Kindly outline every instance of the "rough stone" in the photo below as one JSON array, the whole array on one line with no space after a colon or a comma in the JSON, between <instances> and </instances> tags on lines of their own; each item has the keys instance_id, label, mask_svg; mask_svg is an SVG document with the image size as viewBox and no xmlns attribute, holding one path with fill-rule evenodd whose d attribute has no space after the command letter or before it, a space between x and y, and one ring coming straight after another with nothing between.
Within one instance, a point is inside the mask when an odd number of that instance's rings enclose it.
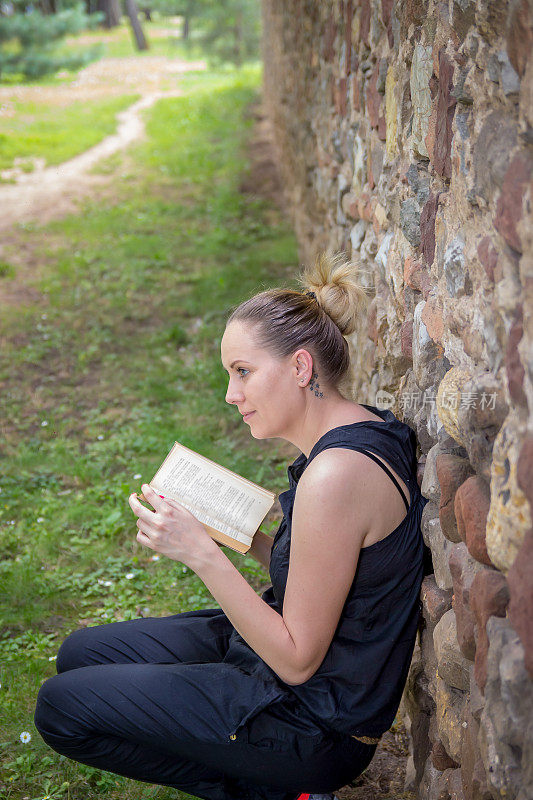
<instances>
[{"instance_id":1,"label":"rough stone","mask_svg":"<svg viewBox=\"0 0 533 800\"><path fill-rule=\"evenodd\" d=\"M481 264L482 265L489 280L493 282L498 280L502 277L501 272L498 268L498 252L494 246L490 236L486 236L481 239L477 249L477 254Z\"/></svg>"},{"instance_id":2,"label":"rough stone","mask_svg":"<svg viewBox=\"0 0 533 800\"><path fill-rule=\"evenodd\" d=\"M416 44L413 51L413 57L411 66L410 81L411 98L413 109L413 116L411 132L411 145L415 156L419 156L423 158L429 158L425 140L428 130L429 118L431 111L431 95L429 84L433 69L432 58L432 48Z\"/></svg>"},{"instance_id":3,"label":"rough stone","mask_svg":"<svg viewBox=\"0 0 533 800\"><path fill-rule=\"evenodd\" d=\"M420 210L417 201L412 198L408 198L401 203L400 220L401 229L405 237L413 247L418 247L421 238L420 229Z\"/></svg>"},{"instance_id":4,"label":"rough stone","mask_svg":"<svg viewBox=\"0 0 533 800\"><path fill-rule=\"evenodd\" d=\"M453 584L448 562L451 549L453 545L444 536L440 528L440 524L438 518L438 507L429 501L425 506L422 514L421 527L425 543L431 549L434 569L435 580L439 588L444 590L452 588Z\"/></svg>"},{"instance_id":5,"label":"rough stone","mask_svg":"<svg viewBox=\"0 0 533 800\"><path fill-rule=\"evenodd\" d=\"M436 464L436 460L440 450L439 445L435 444L429 451L426 458L421 489L423 496L430 500L440 503L440 486L437 473Z\"/></svg>"},{"instance_id":6,"label":"rough stone","mask_svg":"<svg viewBox=\"0 0 533 800\"><path fill-rule=\"evenodd\" d=\"M438 673L450 686L463 691L469 691L469 663L460 651L457 636L456 618L454 610L450 608L441 618L434 628L433 635L434 646L438 667Z\"/></svg>"},{"instance_id":7,"label":"rough stone","mask_svg":"<svg viewBox=\"0 0 533 800\"><path fill-rule=\"evenodd\" d=\"M460 763L463 730L462 725L466 697L465 693L451 687L437 673L436 680L436 716L439 738L448 754L456 763Z\"/></svg>"},{"instance_id":8,"label":"rough stone","mask_svg":"<svg viewBox=\"0 0 533 800\"><path fill-rule=\"evenodd\" d=\"M461 398L461 391L462 387L471 377L467 371L458 367L452 367L444 376L440 383L437 394L436 402L438 415L447 433L458 443L466 447L468 439L460 429L457 421Z\"/></svg>"},{"instance_id":9,"label":"rough stone","mask_svg":"<svg viewBox=\"0 0 533 800\"><path fill-rule=\"evenodd\" d=\"M492 454L491 499L487 521L486 537L488 554L493 564L506 573L515 559L526 532L533 525L527 498L517 484L517 463L521 438L521 425L516 410L512 410L498 434L495 440Z\"/></svg>"},{"instance_id":10,"label":"rough stone","mask_svg":"<svg viewBox=\"0 0 533 800\"><path fill-rule=\"evenodd\" d=\"M429 335L422 318L425 305L425 300L416 305L413 316L413 344L412 348L413 358L413 369L416 382L420 389L424 390L436 385L443 373L444 364L441 349Z\"/></svg>"},{"instance_id":11,"label":"rough stone","mask_svg":"<svg viewBox=\"0 0 533 800\"><path fill-rule=\"evenodd\" d=\"M490 488L486 481L475 474L466 479L458 489L455 495L454 508L458 532L461 538L466 544L469 552L474 559L488 566L492 566L486 547L486 524L490 503Z\"/></svg>"},{"instance_id":12,"label":"rough stone","mask_svg":"<svg viewBox=\"0 0 533 800\"><path fill-rule=\"evenodd\" d=\"M523 197L529 185L533 169L533 161L527 152L518 152L514 157L509 165L504 178L501 192L497 205L494 220L494 226L504 238L508 244L518 252L522 253L522 244L517 229L517 225L522 217Z\"/></svg>"},{"instance_id":13,"label":"rough stone","mask_svg":"<svg viewBox=\"0 0 533 800\"><path fill-rule=\"evenodd\" d=\"M440 192L435 195L431 194L421 211L420 218L420 229L421 247L423 255L428 265L431 266L433 262L435 253L435 222Z\"/></svg>"},{"instance_id":14,"label":"rough stone","mask_svg":"<svg viewBox=\"0 0 533 800\"><path fill-rule=\"evenodd\" d=\"M459 532L455 515L454 505L456 492L464 481L471 475L473 471L467 459L460 458L451 454L442 453L437 456L436 463L436 468L441 490L439 510L439 520L443 534L452 542L460 542L462 538Z\"/></svg>"},{"instance_id":15,"label":"rough stone","mask_svg":"<svg viewBox=\"0 0 533 800\"><path fill-rule=\"evenodd\" d=\"M504 797L510 800L526 800L533 795L533 773L531 755L533 751L533 685L524 665L524 652L519 639L508 620L492 617L488 620L487 629L490 643L487 660L487 677L485 693L485 705L481 715L479 743L489 787L495 797Z\"/></svg>"},{"instance_id":16,"label":"rough stone","mask_svg":"<svg viewBox=\"0 0 533 800\"><path fill-rule=\"evenodd\" d=\"M470 590L470 604L476 620L476 649L474 675L477 683L481 690L485 690L487 664L488 638L486 628L486 623L490 616L504 616L509 600L509 592L506 580L502 573L496 570L488 568L484 568L475 575Z\"/></svg>"},{"instance_id":17,"label":"rough stone","mask_svg":"<svg viewBox=\"0 0 533 800\"><path fill-rule=\"evenodd\" d=\"M533 539L533 528L526 533L523 542L517 553L515 560L511 566L507 575L510 597L508 612L509 619L520 637L525 653L525 666L533 679Z\"/></svg>"},{"instance_id":18,"label":"rough stone","mask_svg":"<svg viewBox=\"0 0 533 800\"><path fill-rule=\"evenodd\" d=\"M491 373L483 371L472 375L461 385L461 397L467 402L462 402L458 407L456 422L461 440L465 445L469 459L475 471L490 484L492 471L492 456L495 440L505 421L508 411L508 406L505 398L504 389L501 381Z\"/></svg>"},{"instance_id":19,"label":"rough stone","mask_svg":"<svg viewBox=\"0 0 533 800\"><path fill-rule=\"evenodd\" d=\"M385 93L386 127L386 150L388 161L392 161L398 154L399 150L398 145L398 112L397 89L398 78L396 74L395 66L391 65L388 69L386 75Z\"/></svg>"},{"instance_id":20,"label":"rough stone","mask_svg":"<svg viewBox=\"0 0 533 800\"><path fill-rule=\"evenodd\" d=\"M516 0L511 3L507 23L507 32L506 36L507 52L511 63L518 76L522 77L525 71L527 60L530 55L533 48L533 27L531 10L531 6L527 0Z\"/></svg>"},{"instance_id":21,"label":"rough stone","mask_svg":"<svg viewBox=\"0 0 533 800\"><path fill-rule=\"evenodd\" d=\"M436 107L435 141L432 158L435 171L440 175L447 178L451 178L451 161L450 156L452 136L453 136L452 125L455 111L456 101L452 94L453 82L453 67L444 50L439 50L439 86Z\"/></svg>"},{"instance_id":22,"label":"rough stone","mask_svg":"<svg viewBox=\"0 0 533 800\"><path fill-rule=\"evenodd\" d=\"M475 657L476 646L475 633L475 617L470 605L470 592L473 580L480 567L470 556L463 542L452 547L449 558L449 567L453 583L453 592L452 605L455 613L458 645L463 655L472 662Z\"/></svg>"},{"instance_id":23,"label":"rough stone","mask_svg":"<svg viewBox=\"0 0 533 800\"><path fill-rule=\"evenodd\" d=\"M502 187L509 161L509 154L516 145L517 139L517 126L513 119L502 111L496 109L487 116L479 133L473 155L474 179L475 193L487 202L497 188Z\"/></svg>"},{"instance_id":24,"label":"rough stone","mask_svg":"<svg viewBox=\"0 0 533 800\"><path fill-rule=\"evenodd\" d=\"M460 235L453 239L446 249L444 256L444 273L446 281L446 287L448 294L452 297L458 297L465 293L465 285L468 275L465 265L465 259L464 254L465 242L463 237Z\"/></svg>"},{"instance_id":25,"label":"rough stone","mask_svg":"<svg viewBox=\"0 0 533 800\"><path fill-rule=\"evenodd\" d=\"M462 784L465 800L492 800L492 796L488 788L482 759L478 744L479 724L471 712L469 705L465 705L463 725L463 740L461 754L461 774Z\"/></svg>"},{"instance_id":26,"label":"rough stone","mask_svg":"<svg viewBox=\"0 0 533 800\"><path fill-rule=\"evenodd\" d=\"M518 347L523 335L523 307L520 303L516 309L514 320L511 326L505 351L505 360L509 394L512 400L522 407L527 408L527 398L523 387L525 374L524 367L521 361Z\"/></svg>"},{"instance_id":27,"label":"rough stone","mask_svg":"<svg viewBox=\"0 0 533 800\"><path fill-rule=\"evenodd\" d=\"M421 594L424 614L430 633L441 618L451 607L452 597L452 593L451 589L444 590L438 587L434 575L426 575L422 583Z\"/></svg>"},{"instance_id":28,"label":"rough stone","mask_svg":"<svg viewBox=\"0 0 533 800\"><path fill-rule=\"evenodd\" d=\"M431 338L436 344L440 346L438 349L440 355L443 351L444 330L443 307L442 300L438 295L435 289L431 289L427 297L426 303L422 311L422 319Z\"/></svg>"},{"instance_id":29,"label":"rough stone","mask_svg":"<svg viewBox=\"0 0 533 800\"><path fill-rule=\"evenodd\" d=\"M432 747L431 756L432 763L437 770L442 771L449 769L456 769L458 765L448 754L445 749L440 740L436 740Z\"/></svg>"}]
</instances>

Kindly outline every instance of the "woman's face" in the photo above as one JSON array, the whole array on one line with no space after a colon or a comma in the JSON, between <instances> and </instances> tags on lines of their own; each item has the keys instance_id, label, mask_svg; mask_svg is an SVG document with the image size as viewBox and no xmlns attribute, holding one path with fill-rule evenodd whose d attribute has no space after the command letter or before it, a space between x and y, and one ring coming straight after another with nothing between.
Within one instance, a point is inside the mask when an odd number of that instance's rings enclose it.
<instances>
[{"instance_id":1,"label":"woman's face","mask_svg":"<svg viewBox=\"0 0 533 800\"><path fill-rule=\"evenodd\" d=\"M258 439L280 437L291 428L291 423L298 408L297 370L301 367L302 357L299 362L295 354L283 360L273 357L268 351L256 345L253 327L234 320L226 328L221 341L221 361L229 376L229 382L225 400L229 403L236 405L244 420L250 427L253 437Z\"/></svg>"}]
</instances>

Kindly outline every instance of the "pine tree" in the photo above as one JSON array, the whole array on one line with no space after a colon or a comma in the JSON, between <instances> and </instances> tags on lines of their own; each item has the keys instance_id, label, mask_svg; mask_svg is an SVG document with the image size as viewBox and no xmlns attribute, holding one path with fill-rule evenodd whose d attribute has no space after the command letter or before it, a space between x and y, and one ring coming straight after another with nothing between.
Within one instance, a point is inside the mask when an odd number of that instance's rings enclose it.
<instances>
[{"instance_id":1,"label":"pine tree","mask_svg":"<svg viewBox=\"0 0 533 800\"><path fill-rule=\"evenodd\" d=\"M95 55L89 51L69 56L56 54L57 45L66 34L74 34L90 26L95 18L95 15L88 16L81 5L54 12L55 5L48 0L38 8L25 0L12 0L0 5L0 80L7 75L19 75L31 79L55 72L60 69L74 69L89 61Z\"/></svg>"}]
</instances>

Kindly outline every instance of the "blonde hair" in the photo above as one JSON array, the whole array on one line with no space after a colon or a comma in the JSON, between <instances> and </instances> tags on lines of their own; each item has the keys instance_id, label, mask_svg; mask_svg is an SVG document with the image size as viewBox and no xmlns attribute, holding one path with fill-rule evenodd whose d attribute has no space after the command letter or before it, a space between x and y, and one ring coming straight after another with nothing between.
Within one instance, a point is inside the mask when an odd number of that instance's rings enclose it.
<instances>
[{"instance_id":1,"label":"blonde hair","mask_svg":"<svg viewBox=\"0 0 533 800\"><path fill-rule=\"evenodd\" d=\"M316 368L325 382L337 388L349 371L350 359L348 343L344 337L354 332L362 313L366 311L369 297L357 279L359 267L339 253L322 252L317 256L314 266L304 268L297 280L306 292L291 289L275 288L258 293L235 308L228 319L226 325L235 320L254 326L254 337L259 345L281 359L286 358L302 347L309 350L316 364Z\"/></svg>"}]
</instances>

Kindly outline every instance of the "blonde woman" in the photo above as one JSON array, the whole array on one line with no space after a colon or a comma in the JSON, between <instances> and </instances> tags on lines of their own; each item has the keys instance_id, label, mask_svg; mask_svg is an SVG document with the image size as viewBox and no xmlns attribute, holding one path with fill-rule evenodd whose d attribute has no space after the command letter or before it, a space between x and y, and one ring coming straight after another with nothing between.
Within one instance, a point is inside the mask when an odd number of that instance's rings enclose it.
<instances>
[{"instance_id":1,"label":"blonde woman","mask_svg":"<svg viewBox=\"0 0 533 800\"><path fill-rule=\"evenodd\" d=\"M394 721L406 679L416 637L425 558L420 523L424 503L416 478L416 439L413 431L389 411L352 401L340 390L351 366L346 336L352 332L368 301L351 263L325 253L301 277L304 290L278 289L263 291L239 305L229 317L221 342L221 361L228 374L227 402L235 407L255 439L283 438L302 451L288 469L289 487L279 497L284 517L273 539L259 530L249 553L270 570L272 585L260 597L192 514L178 503L162 499L145 484L141 489L156 510L150 512L131 494L130 505L137 518L137 542L194 570L221 607L86 628L69 635L58 652L57 673L40 688L35 717L36 726L52 748L78 761L142 781L171 786L206 800L290 800L333 797L332 792L356 778L369 765L381 736Z\"/></svg>"}]
</instances>

